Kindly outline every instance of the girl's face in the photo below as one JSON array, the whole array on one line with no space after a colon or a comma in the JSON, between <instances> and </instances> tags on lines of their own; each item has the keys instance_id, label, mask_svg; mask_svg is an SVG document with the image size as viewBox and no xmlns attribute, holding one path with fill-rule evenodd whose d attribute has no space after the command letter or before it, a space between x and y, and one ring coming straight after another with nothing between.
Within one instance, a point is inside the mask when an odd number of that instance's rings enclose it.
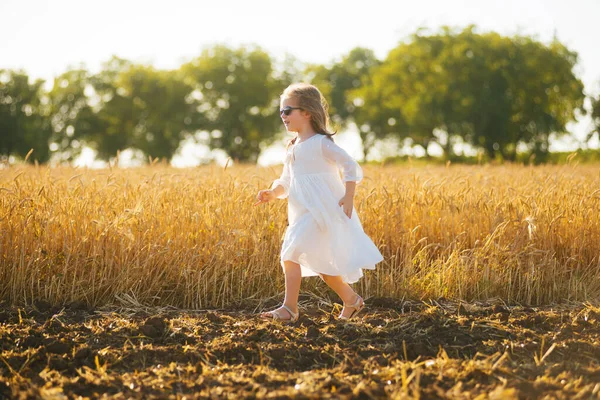
<instances>
[{"instance_id":1,"label":"girl's face","mask_svg":"<svg viewBox=\"0 0 600 400\"><path fill-rule=\"evenodd\" d=\"M280 115L285 126L288 132L299 132L304 130L310 123L310 114L304 110L298 107L297 100L293 98L286 98L281 101L280 110Z\"/></svg>"}]
</instances>

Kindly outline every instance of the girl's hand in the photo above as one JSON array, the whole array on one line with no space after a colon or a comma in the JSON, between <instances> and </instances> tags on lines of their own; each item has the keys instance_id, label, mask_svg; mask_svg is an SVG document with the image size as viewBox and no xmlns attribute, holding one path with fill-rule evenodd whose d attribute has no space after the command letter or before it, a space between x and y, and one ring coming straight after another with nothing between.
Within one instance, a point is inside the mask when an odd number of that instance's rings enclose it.
<instances>
[{"instance_id":1,"label":"girl's hand","mask_svg":"<svg viewBox=\"0 0 600 400\"><path fill-rule=\"evenodd\" d=\"M270 190L260 190L258 193L257 197L258 201L253 205L255 206L264 203L266 203L275 199L275 196L274 191L269 189Z\"/></svg>"},{"instance_id":2,"label":"girl's hand","mask_svg":"<svg viewBox=\"0 0 600 400\"><path fill-rule=\"evenodd\" d=\"M339 206L343 206L343 212L349 217L347 218L351 218L353 209L353 198L348 196L344 196L339 202Z\"/></svg>"}]
</instances>

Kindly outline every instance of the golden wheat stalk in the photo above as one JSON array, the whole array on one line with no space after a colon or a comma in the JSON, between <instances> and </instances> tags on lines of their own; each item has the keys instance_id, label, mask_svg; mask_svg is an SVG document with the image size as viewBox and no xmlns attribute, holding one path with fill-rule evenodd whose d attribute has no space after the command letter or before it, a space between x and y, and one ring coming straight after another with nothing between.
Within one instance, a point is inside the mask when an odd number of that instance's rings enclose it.
<instances>
[{"instance_id":1,"label":"golden wheat stalk","mask_svg":"<svg viewBox=\"0 0 600 400\"><path fill-rule=\"evenodd\" d=\"M276 167L235 166L176 169L157 164L145 168L97 170L19 166L3 169L0 175L0 298L16 303L29 303L39 298L55 303L85 301L98 306L126 298L148 305L171 305L188 308L223 307L251 298L258 299L276 295L284 288L279 256L281 241L286 225L286 201L277 201L263 207L251 207L257 191L268 187L281 171ZM450 297L471 300L498 297L510 301L538 304L567 300L580 301L599 298L600 292L600 219L596 216L600 205L600 177L596 166L564 166L532 167L511 166L393 167L365 166L366 179L358 187L355 204L364 228L386 258L374 271L368 271L357 287L366 296L422 298ZM322 292L320 280L310 279L303 281L303 290Z\"/></svg>"}]
</instances>

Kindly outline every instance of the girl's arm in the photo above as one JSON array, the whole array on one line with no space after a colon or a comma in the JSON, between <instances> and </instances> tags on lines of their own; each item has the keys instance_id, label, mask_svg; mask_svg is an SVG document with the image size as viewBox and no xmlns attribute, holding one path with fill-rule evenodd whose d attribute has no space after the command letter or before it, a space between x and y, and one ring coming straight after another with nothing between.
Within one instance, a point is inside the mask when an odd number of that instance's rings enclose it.
<instances>
[{"instance_id":1,"label":"girl's arm","mask_svg":"<svg viewBox=\"0 0 600 400\"><path fill-rule=\"evenodd\" d=\"M259 204L268 202L280 197L285 194L285 189L282 185L277 185L274 189L260 190L257 196L257 202L253 205L259 205Z\"/></svg>"},{"instance_id":2,"label":"girl's arm","mask_svg":"<svg viewBox=\"0 0 600 400\"><path fill-rule=\"evenodd\" d=\"M343 207L344 213L351 219L353 208L353 204L354 196L356 185L356 181L346 181L346 191L344 197L340 200L338 204Z\"/></svg>"},{"instance_id":3,"label":"girl's arm","mask_svg":"<svg viewBox=\"0 0 600 400\"><path fill-rule=\"evenodd\" d=\"M354 181L346 181L345 186L346 188L345 197L352 199L354 198L356 186L356 182Z\"/></svg>"},{"instance_id":4,"label":"girl's arm","mask_svg":"<svg viewBox=\"0 0 600 400\"><path fill-rule=\"evenodd\" d=\"M288 157L286 157L282 173L279 179L277 179L272 183L271 189L274 193L276 197L281 199L285 198L289 195L290 179L290 173L289 168Z\"/></svg>"},{"instance_id":5,"label":"girl's arm","mask_svg":"<svg viewBox=\"0 0 600 400\"><path fill-rule=\"evenodd\" d=\"M330 161L336 163L342 170L346 190L343 198L339 201L339 205L343 207L344 213L351 219L353 208L353 201L355 193L356 184L362 180L363 174L361 167L347 152L332 141L328 139L324 139L322 142L322 148L323 156Z\"/></svg>"},{"instance_id":6,"label":"girl's arm","mask_svg":"<svg viewBox=\"0 0 600 400\"><path fill-rule=\"evenodd\" d=\"M344 182L352 181L358 183L363 179L363 174L362 169L358 163L343 149L328 138L324 138L322 141L322 152L324 157L328 160L337 164L342 170Z\"/></svg>"},{"instance_id":7,"label":"girl's arm","mask_svg":"<svg viewBox=\"0 0 600 400\"><path fill-rule=\"evenodd\" d=\"M258 201L253 205L256 205L274 200L276 197L281 199L285 198L289 195L290 179L290 175L288 163L288 158L286 157L282 174L279 179L277 179L272 183L271 189L263 190L259 191L257 198Z\"/></svg>"},{"instance_id":8,"label":"girl's arm","mask_svg":"<svg viewBox=\"0 0 600 400\"><path fill-rule=\"evenodd\" d=\"M285 198L285 195L286 197L289 190L290 189L287 189L283 186L280 184L272 189L271 189L271 190L276 198Z\"/></svg>"}]
</instances>

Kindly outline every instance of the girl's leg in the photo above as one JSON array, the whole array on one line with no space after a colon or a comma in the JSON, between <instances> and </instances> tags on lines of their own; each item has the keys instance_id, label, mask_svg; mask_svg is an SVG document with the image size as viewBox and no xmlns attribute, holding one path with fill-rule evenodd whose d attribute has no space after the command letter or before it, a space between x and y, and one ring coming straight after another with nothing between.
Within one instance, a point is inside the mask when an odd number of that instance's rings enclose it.
<instances>
[{"instance_id":1,"label":"girl's leg","mask_svg":"<svg viewBox=\"0 0 600 400\"><path fill-rule=\"evenodd\" d=\"M301 283L301 269L299 264L291 261L284 261L285 283L285 295L284 304L297 314L298 311L298 302L299 294Z\"/></svg>"},{"instance_id":2,"label":"girl's leg","mask_svg":"<svg viewBox=\"0 0 600 400\"><path fill-rule=\"evenodd\" d=\"M322 274L320 276L328 286L338 294L342 300L344 304L352 305L358 300L359 296L347 283L343 282L341 276L334 276ZM343 310L341 315L345 317L349 316L352 312L352 310Z\"/></svg>"},{"instance_id":3,"label":"girl's leg","mask_svg":"<svg viewBox=\"0 0 600 400\"><path fill-rule=\"evenodd\" d=\"M298 301L301 282L301 272L300 265L291 261L284 261L285 285L285 294L284 305L291 309L294 313L298 314ZM266 317L270 317L273 312L274 312L286 319L293 317L281 306L280 308L269 312L263 313L262 316Z\"/></svg>"}]
</instances>

